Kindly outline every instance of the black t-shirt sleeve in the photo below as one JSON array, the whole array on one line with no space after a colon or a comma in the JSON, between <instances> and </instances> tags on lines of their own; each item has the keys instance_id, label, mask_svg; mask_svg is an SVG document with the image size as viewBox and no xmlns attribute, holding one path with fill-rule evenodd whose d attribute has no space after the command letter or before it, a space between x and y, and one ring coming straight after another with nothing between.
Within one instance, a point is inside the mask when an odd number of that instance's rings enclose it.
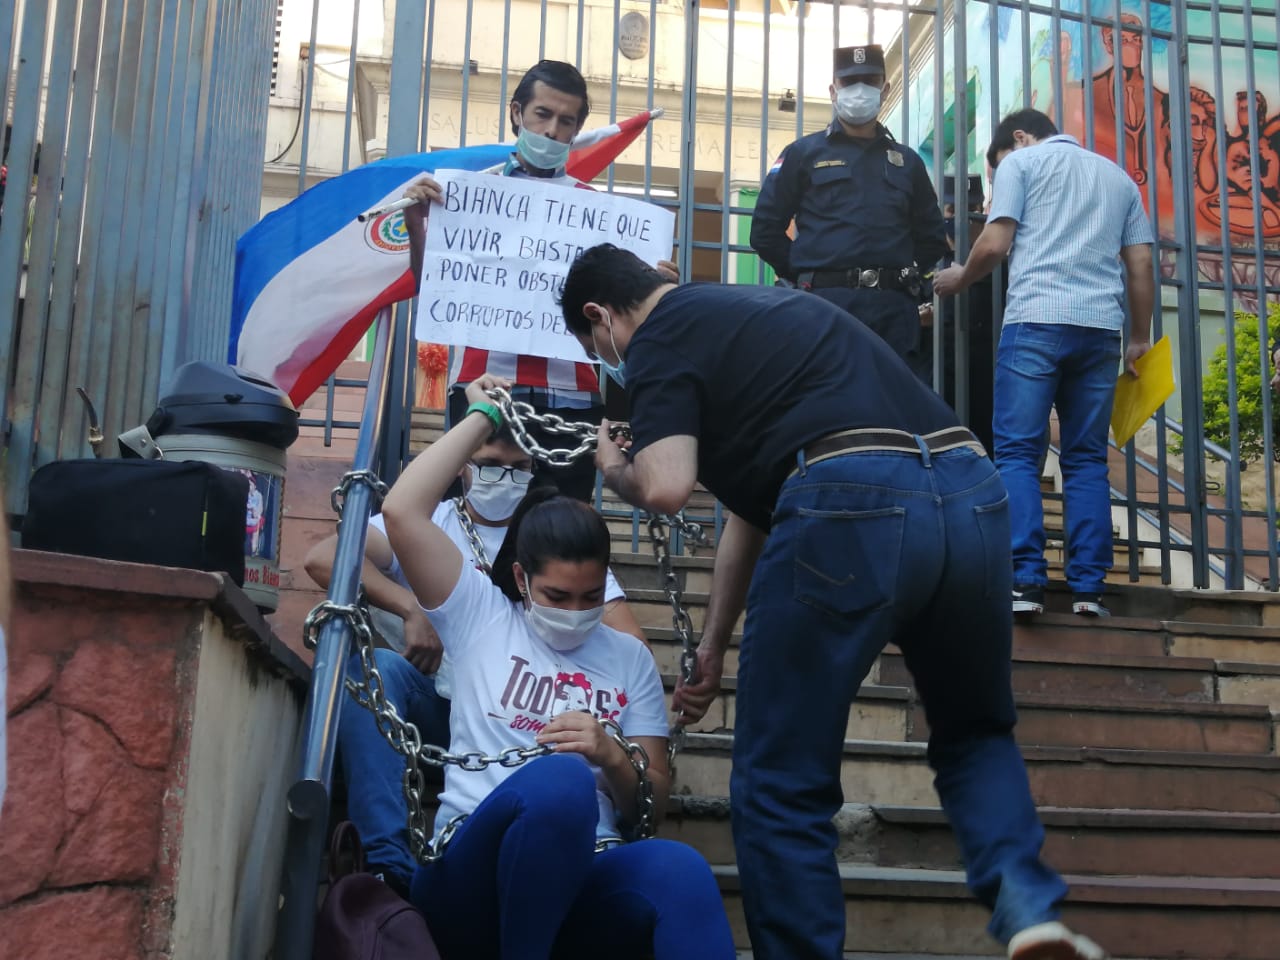
<instances>
[{"instance_id":1,"label":"black t-shirt sleeve","mask_svg":"<svg viewBox=\"0 0 1280 960\"><path fill-rule=\"evenodd\" d=\"M657 344L633 341L627 352L626 361L627 382L631 408L632 455L664 438L680 435L699 436L702 404L701 378L689 363L673 351Z\"/></svg>"}]
</instances>

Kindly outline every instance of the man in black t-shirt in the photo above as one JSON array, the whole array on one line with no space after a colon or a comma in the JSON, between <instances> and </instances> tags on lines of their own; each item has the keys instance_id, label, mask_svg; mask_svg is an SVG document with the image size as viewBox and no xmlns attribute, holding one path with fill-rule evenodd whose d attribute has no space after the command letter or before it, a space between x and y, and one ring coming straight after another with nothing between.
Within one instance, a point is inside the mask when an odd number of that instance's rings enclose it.
<instances>
[{"instance_id":1,"label":"man in black t-shirt","mask_svg":"<svg viewBox=\"0 0 1280 960\"><path fill-rule=\"evenodd\" d=\"M801 292L772 288L671 283L631 254L606 244L583 252L568 273L561 302L570 331L630 393L632 439L627 454L601 429L596 461L608 485L631 503L661 514L681 509L699 479L732 511L719 541L695 684L679 684L675 697L688 723L700 719L718 692L729 636L745 603L748 609L740 656L731 794L735 844L753 950L763 960L829 960L844 952L844 897L833 853L838 839L831 819L841 806L840 769L849 704L886 643L899 645L927 711L937 788L964 853L970 887L994 913L990 929L1016 959L1101 960L1101 949L1057 923L1056 907L1067 887L1038 857L1043 835L1012 729L1009 520L1005 490L977 440L881 339L838 307Z\"/></svg>"}]
</instances>

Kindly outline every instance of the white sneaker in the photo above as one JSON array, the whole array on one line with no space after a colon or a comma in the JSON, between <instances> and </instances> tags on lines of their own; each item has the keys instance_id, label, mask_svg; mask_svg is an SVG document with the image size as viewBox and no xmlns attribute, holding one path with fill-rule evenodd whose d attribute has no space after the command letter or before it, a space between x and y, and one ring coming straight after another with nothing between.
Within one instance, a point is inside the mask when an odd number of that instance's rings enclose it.
<instances>
[{"instance_id":1,"label":"white sneaker","mask_svg":"<svg viewBox=\"0 0 1280 960\"><path fill-rule=\"evenodd\" d=\"M1055 921L1038 924L1020 931L1010 941L1008 947L1008 960L1107 960L1108 954L1101 947L1085 936L1073 933L1063 924Z\"/></svg>"}]
</instances>

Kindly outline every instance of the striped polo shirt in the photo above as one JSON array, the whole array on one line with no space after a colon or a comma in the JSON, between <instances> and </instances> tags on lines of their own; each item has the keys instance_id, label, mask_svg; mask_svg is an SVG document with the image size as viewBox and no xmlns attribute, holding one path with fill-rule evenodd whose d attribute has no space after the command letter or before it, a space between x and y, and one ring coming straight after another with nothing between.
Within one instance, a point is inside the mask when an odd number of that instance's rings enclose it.
<instances>
[{"instance_id":1,"label":"striped polo shirt","mask_svg":"<svg viewBox=\"0 0 1280 960\"><path fill-rule=\"evenodd\" d=\"M1153 236L1137 186L1115 162L1085 149L1070 135L1058 135L1008 154L997 167L988 222L1008 218L1017 223L1010 260L1008 297L1003 323L1062 323L1100 329L1123 330L1125 315L1124 269L1119 258L1121 247L1153 243Z\"/></svg>"}]
</instances>

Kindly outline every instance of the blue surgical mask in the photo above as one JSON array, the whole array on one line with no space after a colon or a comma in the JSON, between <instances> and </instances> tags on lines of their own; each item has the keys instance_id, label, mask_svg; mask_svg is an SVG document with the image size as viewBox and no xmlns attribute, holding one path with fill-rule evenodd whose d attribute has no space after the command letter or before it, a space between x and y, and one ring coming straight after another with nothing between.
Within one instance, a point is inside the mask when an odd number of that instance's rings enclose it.
<instances>
[{"instance_id":1,"label":"blue surgical mask","mask_svg":"<svg viewBox=\"0 0 1280 960\"><path fill-rule=\"evenodd\" d=\"M625 388L625 360L622 356L616 344L612 329L612 318L606 314L609 325L610 344L619 362L616 366L607 362L596 347L596 357L604 373L608 376L620 387ZM594 345L594 329L592 335Z\"/></svg>"},{"instance_id":2,"label":"blue surgical mask","mask_svg":"<svg viewBox=\"0 0 1280 960\"><path fill-rule=\"evenodd\" d=\"M517 154L532 167L545 171L560 171L565 167L570 153L570 145L521 127L516 144Z\"/></svg>"}]
</instances>

